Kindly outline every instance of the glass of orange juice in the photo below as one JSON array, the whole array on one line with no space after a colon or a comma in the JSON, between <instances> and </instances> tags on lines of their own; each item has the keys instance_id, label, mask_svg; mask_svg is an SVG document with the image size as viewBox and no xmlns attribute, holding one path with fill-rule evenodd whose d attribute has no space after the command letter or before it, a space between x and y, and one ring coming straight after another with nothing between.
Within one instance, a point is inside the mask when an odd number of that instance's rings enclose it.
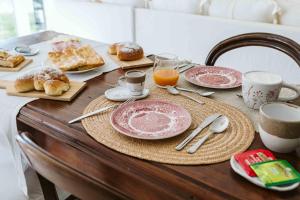
<instances>
[{"instance_id":1,"label":"glass of orange juice","mask_svg":"<svg viewBox=\"0 0 300 200\"><path fill-rule=\"evenodd\" d=\"M177 83L179 78L178 65L179 63L178 58L176 55L170 54L166 53L168 54L160 54L155 57L155 59L153 75L154 82L159 86L175 86Z\"/></svg>"}]
</instances>

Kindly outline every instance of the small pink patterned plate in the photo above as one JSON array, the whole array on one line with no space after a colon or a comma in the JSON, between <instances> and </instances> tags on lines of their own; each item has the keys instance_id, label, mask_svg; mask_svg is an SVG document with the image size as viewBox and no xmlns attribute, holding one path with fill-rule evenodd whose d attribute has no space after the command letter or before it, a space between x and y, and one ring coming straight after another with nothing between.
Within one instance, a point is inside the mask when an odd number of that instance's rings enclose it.
<instances>
[{"instance_id":1,"label":"small pink patterned plate","mask_svg":"<svg viewBox=\"0 0 300 200\"><path fill-rule=\"evenodd\" d=\"M142 101L137 101L126 104L115 110L111 115L110 122L113 128L119 132L130 137L142 139L153 140L163 139L173 137L178 135L186 131L190 126L192 121L191 116L187 110L179 106L166 101L158 100L140 100Z\"/></svg>"},{"instance_id":2,"label":"small pink patterned plate","mask_svg":"<svg viewBox=\"0 0 300 200\"><path fill-rule=\"evenodd\" d=\"M209 66L204 66L200 65L190 69L185 72L184 76L187 81L193 84L204 87L211 88L222 89L226 89L235 88L241 86L242 80L242 76L241 72L238 71L230 68L221 67Z\"/></svg>"}]
</instances>

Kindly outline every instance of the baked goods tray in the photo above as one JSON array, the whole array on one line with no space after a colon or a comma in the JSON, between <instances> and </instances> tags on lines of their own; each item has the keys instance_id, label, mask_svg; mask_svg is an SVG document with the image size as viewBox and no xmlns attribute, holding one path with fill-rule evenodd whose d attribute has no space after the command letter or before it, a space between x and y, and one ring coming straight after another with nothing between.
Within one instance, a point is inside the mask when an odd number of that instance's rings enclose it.
<instances>
[{"instance_id":1,"label":"baked goods tray","mask_svg":"<svg viewBox=\"0 0 300 200\"><path fill-rule=\"evenodd\" d=\"M25 59L24 61L19 64L15 67L14 68L6 67L1 67L0 65L0 71L11 72L17 72L21 70L33 61L32 59Z\"/></svg>"},{"instance_id":2,"label":"baked goods tray","mask_svg":"<svg viewBox=\"0 0 300 200\"><path fill-rule=\"evenodd\" d=\"M109 55L112 59L114 61L121 67L119 68L126 69L130 69L134 68L145 67L153 65L155 63L152 60L146 57L143 57L142 59L131 61L120 61L116 55Z\"/></svg>"},{"instance_id":3,"label":"baked goods tray","mask_svg":"<svg viewBox=\"0 0 300 200\"><path fill-rule=\"evenodd\" d=\"M70 89L66 92L59 96L50 96L45 94L44 91L33 91L21 93L16 91L14 86L14 82L12 81L6 81L0 80L0 88L6 89L7 94L13 96L18 96L27 97L38 98L54 100L61 101L72 101L75 97L78 94L86 87L86 83L84 82L70 82Z\"/></svg>"}]
</instances>

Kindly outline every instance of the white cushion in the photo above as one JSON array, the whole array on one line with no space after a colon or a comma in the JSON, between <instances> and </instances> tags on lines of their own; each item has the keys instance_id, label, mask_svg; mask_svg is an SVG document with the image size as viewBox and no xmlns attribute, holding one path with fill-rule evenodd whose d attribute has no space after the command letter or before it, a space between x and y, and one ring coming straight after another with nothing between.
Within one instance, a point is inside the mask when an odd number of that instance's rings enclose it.
<instances>
[{"instance_id":1,"label":"white cushion","mask_svg":"<svg viewBox=\"0 0 300 200\"><path fill-rule=\"evenodd\" d=\"M200 13L204 15L207 14L210 16L226 18L233 19L250 21L263 22L270 23L277 22L277 15L280 9L275 0L201 0L200 7Z\"/></svg>"},{"instance_id":2,"label":"white cushion","mask_svg":"<svg viewBox=\"0 0 300 200\"><path fill-rule=\"evenodd\" d=\"M183 12L185 13L198 14L199 10L199 4L201 0L152 0L150 6L151 9L163 10L172 11Z\"/></svg>"},{"instance_id":3,"label":"white cushion","mask_svg":"<svg viewBox=\"0 0 300 200\"><path fill-rule=\"evenodd\" d=\"M143 0L101 0L101 2L106 3L116 4L120 5L124 5L132 7L136 7L143 8L145 7L145 2L147 1Z\"/></svg>"},{"instance_id":4,"label":"white cushion","mask_svg":"<svg viewBox=\"0 0 300 200\"><path fill-rule=\"evenodd\" d=\"M277 0L279 4L282 9L280 21L281 24L285 25L296 26L300 27L300 1L298 0Z\"/></svg>"}]
</instances>

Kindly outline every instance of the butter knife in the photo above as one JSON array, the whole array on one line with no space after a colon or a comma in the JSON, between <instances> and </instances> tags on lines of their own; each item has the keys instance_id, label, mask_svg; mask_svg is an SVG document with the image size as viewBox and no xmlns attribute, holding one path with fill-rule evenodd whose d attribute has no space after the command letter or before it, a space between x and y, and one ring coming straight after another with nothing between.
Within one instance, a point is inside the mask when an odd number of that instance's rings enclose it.
<instances>
[{"instance_id":1,"label":"butter knife","mask_svg":"<svg viewBox=\"0 0 300 200\"><path fill-rule=\"evenodd\" d=\"M184 139L179 145L177 145L175 149L178 151L182 150L189 142L199 134L202 130L208 126L219 117L222 115L220 114L214 114L208 117L200 124L198 126L195 130L193 130L191 134Z\"/></svg>"}]
</instances>

